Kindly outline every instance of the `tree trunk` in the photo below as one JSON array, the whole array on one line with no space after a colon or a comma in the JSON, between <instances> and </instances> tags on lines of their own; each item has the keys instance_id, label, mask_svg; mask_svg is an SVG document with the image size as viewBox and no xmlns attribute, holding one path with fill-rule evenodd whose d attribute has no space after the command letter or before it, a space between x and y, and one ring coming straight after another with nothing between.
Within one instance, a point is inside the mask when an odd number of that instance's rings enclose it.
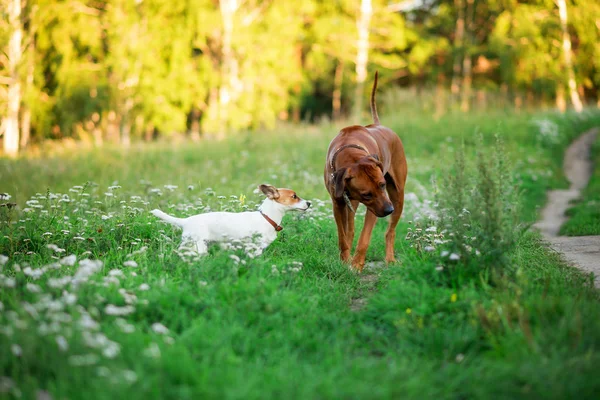
<instances>
[{"instance_id":1,"label":"tree trunk","mask_svg":"<svg viewBox=\"0 0 600 400\"><path fill-rule=\"evenodd\" d=\"M120 139L119 128L119 117L113 109L108 112L107 118L106 137L109 142L115 143L119 143Z\"/></svg>"},{"instance_id":2,"label":"tree trunk","mask_svg":"<svg viewBox=\"0 0 600 400\"><path fill-rule=\"evenodd\" d=\"M461 99L461 110L465 112L469 111L470 107L472 83L472 56L470 53L470 45L472 45L473 25L475 11L474 0L467 0L467 32L465 36L465 52L463 60L463 75Z\"/></svg>"},{"instance_id":3,"label":"tree trunk","mask_svg":"<svg viewBox=\"0 0 600 400\"><path fill-rule=\"evenodd\" d=\"M153 125L151 124L147 126L144 133L144 139L146 142L150 142L154 140L155 133L155 129Z\"/></svg>"},{"instance_id":4,"label":"tree trunk","mask_svg":"<svg viewBox=\"0 0 600 400\"><path fill-rule=\"evenodd\" d=\"M131 111L133 107L133 99L130 97L125 100L125 104L123 114L121 118L120 125L120 139L121 145L125 148L129 148L131 145L131 128L132 124L131 115Z\"/></svg>"},{"instance_id":5,"label":"tree trunk","mask_svg":"<svg viewBox=\"0 0 600 400\"><path fill-rule=\"evenodd\" d=\"M335 70L334 81L334 88L332 96L332 119L335 121L340 119L341 113L341 107L342 87L343 81L344 61L339 59Z\"/></svg>"},{"instance_id":6,"label":"tree trunk","mask_svg":"<svg viewBox=\"0 0 600 400\"><path fill-rule=\"evenodd\" d=\"M581 112L583 108L581 100L577 91L577 86L574 73L571 49L571 42L567 27L568 21L566 0L557 0L557 4L559 9L559 13L561 22L563 46L563 50L565 65L567 72L569 90L572 103L576 112Z\"/></svg>"},{"instance_id":7,"label":"tree trunk","mask_svg":"<svg viewBox=\"0 0 600 400\"><path fill-rule=\"evenodd\" d=\"M21 100L21 84L18 69L21 60L22 52L22 37L23 33L20 19L21 11L21 0L10 0L8 7L10 34L8 53L8 63L7 67L10 81L8 87L8 107L7 114L4 120L4 151L6 155L13 157L18 154L19 146L19 112Z\"/></svg>"},{"instance_id":8,"label":"tree trunk","mask_svg":"<svg viewBox=\"0 0 600 400\"><path fill-rule=\"evenodd\" d=\"M562 84L558 84L557 88L556 89L556 106L561 112L565 112L566 110L566 103L564 86Z\"/></svg>"},{"instance_id":9,"label":"tree trunk","mask_svg":"<svg viewBox=\"0 0 600 400\"><path fill-rule=\"evenodd\" d=\"M28 36L29 40L29 46L27 52L27 73L25 81L25 92L31 92L33 89L35 65L35 34L36 26L34 25L37 6L33 6L29 14ZM28 146L31 135L31 109L28 103L24 103L22 108L21 129L20 148L24 149Z\"/></svg>"},{"instance_id":10,"label":"tree trunk","mask_svg":"<svg viewBox=\"0 0 600 400\"><path fill-rule=\"evenodd\" d=\"M457 99L460 91L460 86L461 60L461 56L464 50L463 46L464 38L464 15L463 0L455 0L455 6L458 12L455 30L454 47L456 53L454 58L453 67L453 74L451 84L451 91L453 99Z\"/></svg>"},{"instance_id":11,"label":"tree trunk","mask_svg":"<svg viewBox=\"0 0 600 400\"><path fill-rule=\"evenodd\" d=\"M361 0L361 6L359 19L357 23L358 29L357 51L356 62L356 86L354 110L354 114L356 118L360 117L363 105L364 87L367 75L367 69L369 46L369 29L372 12L372 5L371 0Z\"/></svg>"},{"instance_id":12,"label":"tree trunk","mask_svg":"<svg viewBox=\"0 0 600 400\"><path fill-rule=\"evenodd\" d=\"M193 107L190 113L190 137L192 141L196 142L200 140L200 124L201 112L199 108Z\"/></svg>"},{"instance_id":13,"label":"tree trunk","mask_svg":"<svg viewBox=\"0 0 600 400\"><path fill-rule=\"evenodd\" d=\"M220 0L220 8L223 26L222 54L221 67L221 85L219 93L219 108L218 112L219 126L227 127L229 120L229 109L233 94L232 94L236 71L236 62L232 50L232 41L234 22L234 15L239 6L238 0Z\"/></svg>"},{"instance_id":14,"label":"tree trunk","mask_svg":"<svg viewBox=\"0 0 600 400\"><path fill-rule=\"evenodd\" d=\"M445 90L446 76L444 72L445 55L441 52L437 54L437 67L438 69L437 74L435 94L435 117L438 118L444 114L446 110L446 92Z\"/></svg>"}]
</instances>

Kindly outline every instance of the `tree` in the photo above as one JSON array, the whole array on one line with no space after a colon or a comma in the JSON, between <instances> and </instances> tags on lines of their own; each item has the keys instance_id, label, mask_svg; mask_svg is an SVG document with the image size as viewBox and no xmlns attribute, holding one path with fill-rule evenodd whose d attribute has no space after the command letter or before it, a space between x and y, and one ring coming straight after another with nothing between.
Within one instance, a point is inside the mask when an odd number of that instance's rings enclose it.
<instances>
[{"instance_id":1,"label":"tree","mask_svg":"<svg viewBox=\"0 0 600 400\"><path fill-rule=\"evenodd\" d=\"M358 32L358 36L356 44L357 51L355 64L356 80L356 85L354 109L354 114L357 118L362 111L363 103L363 97L364 87L367 75L367 68L369 48L369 30L372 11L372 5L371 0L361 0L361 4L360 11L357 23Z\"/></svg>"},{"instance_id":2,"label":"tree","mask_svg":"<svg viewBox=\"0 0 600 400\"><path fill-rule=\"evenodd\" d=\"M13 157L17 155L19 150L19 113L22 94L21 91L21 80L18 69L20 65L22 54L22 41L23 31L20 18L22 9L21 0L8 0L8 4L6 4L8 11L8 24L10 31L10 37L8 45L7 60L6 60L8 76L6 80L8 87L7 93L8 103L7 112L2 124L4 128L4 153Z\"/></svg>"},{"instance_id":3,"label":"tree","mask_svg":"<svg viewBox=\"0 0 600 400\"><path fill-rule=\"evenodd\" d=\"M577 112L582 112L583 106L577 90L577 86L573 65L571 47L571 41L567 26L568 22L567 7L565 0L557 0L557 5L559 9L559 14L561 23L562 37L562 44L565 66L567 72L569 92L574 108Z\"/></svg>"}]
</instances>

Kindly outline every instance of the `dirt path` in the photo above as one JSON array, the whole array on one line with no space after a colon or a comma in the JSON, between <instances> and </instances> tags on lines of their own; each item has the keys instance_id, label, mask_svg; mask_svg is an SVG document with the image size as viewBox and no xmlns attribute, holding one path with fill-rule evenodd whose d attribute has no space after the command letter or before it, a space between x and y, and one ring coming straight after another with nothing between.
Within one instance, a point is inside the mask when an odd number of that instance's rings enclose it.
<instances>
[{"instance_id":1,"label":"dirt path","mask_svg":"<svg viewBox=\"0 0 600 400\"><path fill-rule=\"evenodd\" d=\"M379 270L385 267L385 263L382 261L374 261L372 262L367 262L361 275L360 274L361 288L361 296L353 299L350 305L351 311L360 311L367 303L369 297L368 292L374 291L379 277Z\"/></svg>"},{"instance_id":2,"label":"dirt path","mask_svg":"<svg viewBox=\"0 0 600 400\"><path fill-rule=\"evenodd\" d=\"M565 175L571 184L569 189L548 191L548 202L542 213L542 219L535 225L540 231L553 249L563 254L567 261L577 267L587 272L592 272L595 277L595 286L600 288L600 236L590 236L574 237L558 236L561 225L567 220L565 213L571 201L577 199L580 195L580 191L587 186L592 172L592 164L590 158L590 149L600 129L596 128L585 133L570 145L565 154L564 167Z\"/></svg>"}]
</instances>

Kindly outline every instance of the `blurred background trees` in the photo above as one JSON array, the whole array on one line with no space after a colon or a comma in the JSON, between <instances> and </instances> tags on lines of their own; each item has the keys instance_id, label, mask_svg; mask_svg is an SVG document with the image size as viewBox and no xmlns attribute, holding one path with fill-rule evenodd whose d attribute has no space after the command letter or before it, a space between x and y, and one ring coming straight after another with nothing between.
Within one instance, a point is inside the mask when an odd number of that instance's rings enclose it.
<instances>
[{"instance_id":1,"label":"blurred background trees","mask_svg":"<svg viewBox=\"0 0 600 400\"><path fill-rule=\"evenodd\" d=\"M570 105L580 110L581 103L598 103L600 83L600 3L596 0L411 0L403 1L365 0L117 0L0 0L0 116L5 154L15 154L35 140L72 138L100 145L106 141L128 146L133 138L153 139L158 135L186 133L193 139L203 136L218 137L243 129L273 128L278 120L299 121L353 116L366 112L370 79L375 69L380 70L382 94L381 101L418 108L434 116L456 110L469 111L475 108L556 106L563 110Z\"/></svg>"}]
</instances>

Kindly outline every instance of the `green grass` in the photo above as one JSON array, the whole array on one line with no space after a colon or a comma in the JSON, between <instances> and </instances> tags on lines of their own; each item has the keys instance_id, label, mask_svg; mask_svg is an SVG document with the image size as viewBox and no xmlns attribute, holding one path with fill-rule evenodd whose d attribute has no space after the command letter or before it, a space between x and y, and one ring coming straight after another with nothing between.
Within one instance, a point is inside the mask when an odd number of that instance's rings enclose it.
<instances>
[{"instance_id":1,"label":"green grass","mask_svg":"<svg viewBox=\"0 0 600 400\"><path fill-rule=\"evenodd\" d=\"M383 120L400 134L405 144L409 166L406 212L398 229L396 248L401 263L382 270L375 288L338 261L335 228L322 178L325 149L339 126L284 128L277 134L244 135L225 141L182 146L154 145L123 151L108 149L103 152L74 151L56 158L0 160L0 192L9 192L20 209L0 207L0 253L10 257L0 269L0 377L0 389L14 397L33 398L38 390L46 390L55 398L84 399L209 398L596 398L600 385L596 378L600 362L600 303L588 277L564 264L542 245L537 233L525 233L508 257L512 273L486 280L479 276L455 280L437 270L439 259L434 253L418 253L405 238L411 220L416 221L433 199L431 178L443 176L463 142L469 163L479 148L491 156L496 151L494 134L501 133L506 144L510 169L521 194L521 222L526 225L534 220L547 188L565 185L559 156L573 136L600 121L599 116L500 115L448 116L438 122L424 116ZM178 254L179 232L157 221L147 211L156 207L181 216L214 209L240 210L254 207L262 198L251 191L261 182L294 188L304 199L321 199L309 213L286 216L279 238L258 258L250 259L241 252L213 249L203 259ZM69 254L102 261L102 267L83 277L81 263L70 266L55 263ZM366 261L382 261L385 222L377 223ZM557 132L542 134L532 120L551 120ZM356 312L349 309L353 299L368 296L368 306ZM109 305L125 307L126 315L114 316ZM66 250L58 255L48 244ZM123 265L128 260L136 261L137 267ZM478 135L483 135L484 146L478 146Z\"/></svg>"},{"instance_id":2,"label":"green grass","mask_svg":"<svg viewBox=\"0 0 600 400\"><path fill-rule=\"evenodd\" d=\"M600 138L595 141L592 150L592 157L594 165L594 169L588 185L582 192L582 199L566 212L570 219L561 227L560 234L570 236L600 235Z\"/></svg>"}]
</instances>

